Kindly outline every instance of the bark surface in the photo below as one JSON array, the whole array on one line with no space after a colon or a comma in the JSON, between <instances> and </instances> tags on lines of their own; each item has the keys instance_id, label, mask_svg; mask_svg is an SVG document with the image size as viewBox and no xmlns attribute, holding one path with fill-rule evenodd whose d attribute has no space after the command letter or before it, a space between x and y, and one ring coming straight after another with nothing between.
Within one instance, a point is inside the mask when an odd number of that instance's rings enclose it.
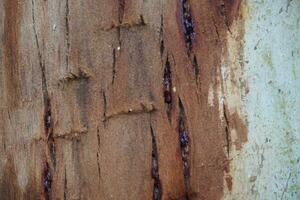
<instances>
[{"instance_id":1,"label":"bark surface","mask_svg":"<svg viewBox=\"0 0 300 200\"><path fill-rule=\"evenodd\" d=\"M232 183L229 167L229 159L232 146L239 150L247 139L245 124L237 114L231 115L224 100L223 104L218 103L224 89L221 73L221 67L227 56L227 35L231 33L231 26L234 21L239 22L238 39L243 37L243 21L240 15L240 0L211 1L185 0L54 0L48 1L26 0L2 0L0 4L0 155L0 199L133 199L173 200L192 199L216 200L222 198L225 189L231 191ZM237 132L233 143L230 134L232 128Z\"/></svg>"}]
</instances>

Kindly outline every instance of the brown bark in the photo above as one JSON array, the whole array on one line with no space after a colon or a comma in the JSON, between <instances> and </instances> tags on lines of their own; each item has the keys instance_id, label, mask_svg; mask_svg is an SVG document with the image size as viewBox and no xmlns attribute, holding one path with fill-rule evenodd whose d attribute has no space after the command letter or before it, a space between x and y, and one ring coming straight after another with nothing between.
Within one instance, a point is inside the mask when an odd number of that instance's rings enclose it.
<instances>
[{"instance_id":1,"label":"brown bark","mask_svg":"<svg viewBox=\"0 0 300 200\"><path fill-rule=\"evenodd\" d=\"M239 17L239 1L157 0L153 1L137 0L65 0L35 1L5 0L0 3L0 32L3 38L0 44L0 77L1 98L0 131L1 155L0 168L0 196L4 199L172 199L221 199L225 187L231 188L232 183L229 174L230 137L227 130L231 127L237 127L240 144L246 140L245 129L238 116L228 116L224 105L225 121L221 119L218 90L222 83L220 72L222 57L226 56L226 36L230 31L231 22ZM209 105L208 98L211 86L214 94L213 105Z\"/></svg>"}]
</instances>

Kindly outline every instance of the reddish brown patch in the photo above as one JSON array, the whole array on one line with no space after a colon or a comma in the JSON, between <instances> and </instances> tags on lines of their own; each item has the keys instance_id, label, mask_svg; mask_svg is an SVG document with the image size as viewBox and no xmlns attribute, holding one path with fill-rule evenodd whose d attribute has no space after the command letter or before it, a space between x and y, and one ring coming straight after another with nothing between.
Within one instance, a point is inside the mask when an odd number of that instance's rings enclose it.
<instances>
[{"instance_id":1,"label":"reddish brown patch","mask_svg":"<svg viewBox=\"0 0 300 200\"><path fill-rule=\"evenodd\" d=\"M13 106L17 105L20 93L20 84L19 59L19 40L20 6L18 0L5 0L4 3L5 14L4 25L4 48L3 52L4 52L3 60L5 71L5 80L7 95L7 99L9 99L8 103Z\"/></svg>"},{"instance_id":2,"label":"reddish brown patch","mask_svg":"<svg viewBox=\"0 0 300 200\"><path fill-rule=\"evenodd\" d=\"M237 133L237 137L233 144L235 145L236 149L237 150L241 150L242 146L246 141L247 143L247 128L243 121L237 113L235 112L234 114L230 115L229 119L230 123L230 129L235 129L236 133Z\"/></svg>"},{"instance_id":3,"label":"reddish brown patch","mask_svg":"<svg viewBox=\"0 0 300 200\"><path fill-rule=\"evenodd\" d=\"M232 189L233 184L232 179L232 177L230 176L228 176L225 178L228 190L231 191Z\"/></svg>"},{"instance_id":4,"label":"reddish brown patch","mask_svg":"<svg viewBox=\"0 0 300 200\"><path fill-rule=\"evenodd\" d=\"M175 5L168 5L166 10L177 10L176 15L166 14L165 17L164 43L166 51L171 55L174 60L174 84L182 101L185 106L186 116L186 122L189 127L189 135L191 148L190 157L190 174L188 186L188 194L191 199L199 199L214 200L221 199L223 195L224 185L224 177L229 168L228 155L224 146L227 140L223 123L220 118L219 103L217 93L220 84L222 84L220 70L222 58L226 56L226 51L227 35L233 20L238 18L239 12L240 1L203 1L193 0L185 1L177 0L175 9ZM186 50L185 30L182 18L182 2L188 3L193 23L194 37L192 41L192 49L189 53ZM246 129L241 120L235 116L229 116L229 124L233 124L235 129L242 132L241 143L246 139ZM201 84L198 85L194 77L193 62L194 56L199 66L199 75L198 79ZM208 101L209 91L212 86L214 93L214 105L210 106ZM231 189L233 180L225 179ZM176 20L174 23L174 16Z\"/></svg>"}]
</instances>

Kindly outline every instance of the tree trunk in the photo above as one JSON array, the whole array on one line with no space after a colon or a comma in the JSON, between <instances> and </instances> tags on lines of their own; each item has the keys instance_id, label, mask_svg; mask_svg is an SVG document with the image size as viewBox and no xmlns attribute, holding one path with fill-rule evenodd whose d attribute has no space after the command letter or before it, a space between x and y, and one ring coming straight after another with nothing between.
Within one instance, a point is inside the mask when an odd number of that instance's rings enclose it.
<instances>
[{"instance_id":1,"label":"tree trunk","mask_svg":"<svg viewBox=\"0 0 300 200\"><path fill-rule=\"evenodd\" d=\"M300 121L300 56L300 3L296 0L278 1L224 0L45 0L0 0L0 7L0 178L0 199L65 199L138 200L142 199L167 200L271 199L300 199L300 170L299 165Z\"/></svg>"}]
</instances>

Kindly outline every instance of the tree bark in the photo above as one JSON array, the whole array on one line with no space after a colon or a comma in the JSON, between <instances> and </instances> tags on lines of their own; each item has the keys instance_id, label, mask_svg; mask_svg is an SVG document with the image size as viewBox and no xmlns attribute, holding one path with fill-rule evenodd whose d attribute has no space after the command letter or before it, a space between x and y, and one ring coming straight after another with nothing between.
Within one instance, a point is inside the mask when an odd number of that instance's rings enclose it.
<instances>
[{"instance_id":1,"label":"tree bark","mask_svg":"<svg viewBox=\"0 0 300 200\"><path fill-rule=\"evenodd\" d=\"M245 98L249 92L249 78L245 75L248 65L246 39L250 8L256 3L239 0L177 0L44 0L0 0L0 33L2 39L0 43L0 146L0 199L126 199L180 200L203 199L207 200L228 199L262 199L250 192L252 185L247 185L246 193L234 181L248 180L249 176L238 179L237 160L247 164L246 157L238 157L240 151L243 155L245 143L255 144L254 140L248 140L249 124L260 124L247 119L248 112L244 108ZM292 180L297 180L297 175L291 174ZM257 161L264 158L255 154ZM246 195L241 197L238 193L243 191ZM290 192L284 188L284 194ZM291 8L299 8L292 4Z\"/></svg>"}]
</instances>

